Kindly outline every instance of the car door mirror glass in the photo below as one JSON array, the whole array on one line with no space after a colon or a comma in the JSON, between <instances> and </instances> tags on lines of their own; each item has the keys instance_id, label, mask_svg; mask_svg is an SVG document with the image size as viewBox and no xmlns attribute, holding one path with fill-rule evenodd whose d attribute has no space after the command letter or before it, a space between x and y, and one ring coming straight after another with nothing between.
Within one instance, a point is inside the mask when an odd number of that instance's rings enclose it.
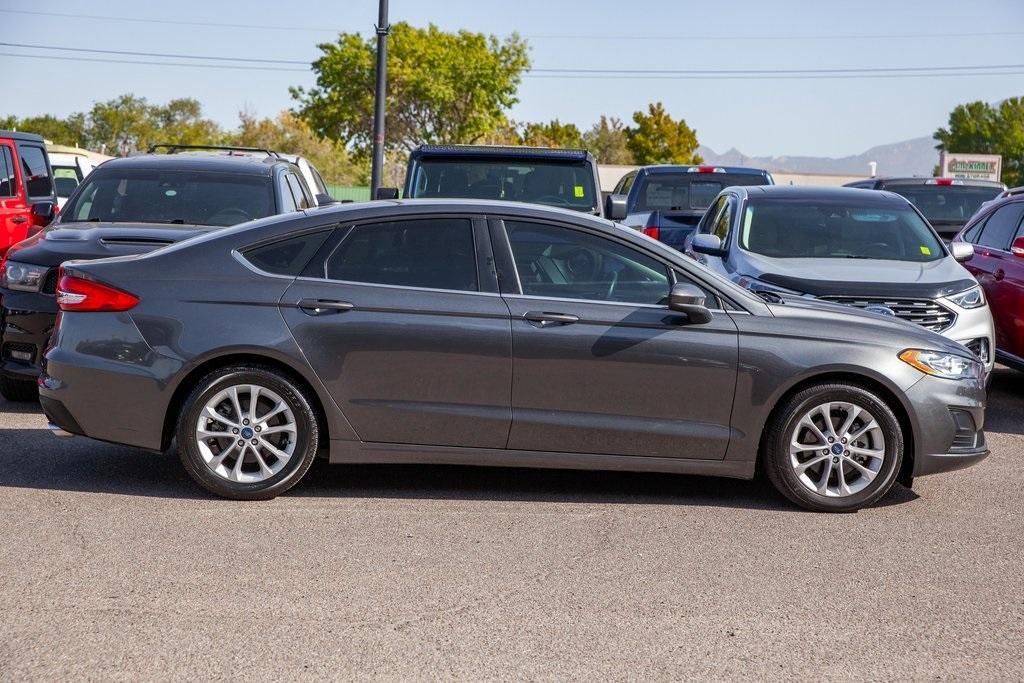
<instances>
[{"instance_id":1,"label":"car door mirror glass","mask_svg":"<svg viewBox=\"0 0 1024 683\"><path fill-rule=\"evenodd\" d=\"M722 248L722 244L721 240L717 235L702 233L694 235L692 240L691 247L694 252L715 256L726 256L726 250Z\"/></svg>"},{"instance_id":2,"label":"car door mirror glass","mask_svg":"<svg viewBox=\"0 0 1024 683\"><path fill-rule=\"evenodd\" d=\"M379 200L394 200L399 198L399 189L395 187L379 187L376 191L374 199Z\"/></svg>"},{"instance_id":3,"label":"car door mirror glass","mask_svg":"<svg viewBox=\"0 0 1024 683\"><path fill-rule=\"evenodd\" d=\"M37 202L32 205L31 212L34 224L45 227L51 222L55 214L55 204L52 202Z\"/></svg>"},{"instance_id":4,"label":"car door mirror glass","mask_svg":"<svg viewBox=\"0 0 1024 683\"><path fill-rule=\"evenodd\" d=\"M703 324L711 321L713 316L711 312L705 305L706 295L699 287L689 283L677 283L671 288L667 307L671 310L686 314L690 323L697 324Z\"/></svg>"},{"instance_id":5,"label":"car door mirror glass","mask_svg":"<svg viewBox=\"0 0 1024 683\"><path fill-rule=\"evenodd\" d=\"M974 248L972 244L965 242L953 242L950 246L950 250L953 257L957 262L965 262L970 260L974 254Z\"/></svg>"},{"instance_id":6,"label":"car door mirror glass","mask_svg":"<svg viewBox=\"0 0 1024 683\"><path fill-rule=\"evenodd\" d=\"M625 219L627 215L627 199L626 195L620 194L611 194L606 198L605 209L605 215L609 220L618 221Z\"/></svg>"}]
</instances>

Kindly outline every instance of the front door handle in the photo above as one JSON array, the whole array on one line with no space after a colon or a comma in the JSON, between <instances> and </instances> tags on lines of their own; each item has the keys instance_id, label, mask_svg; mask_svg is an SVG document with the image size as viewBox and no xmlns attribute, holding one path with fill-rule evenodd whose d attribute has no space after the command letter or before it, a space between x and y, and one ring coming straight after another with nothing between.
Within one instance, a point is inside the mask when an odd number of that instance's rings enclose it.
<instances>
[{"instance_id":1,"label":"front door handle","mask_svg":"<svg viewBox=\"0 0 1024 683\"><path fill-rule=\"evenodd\" d=\"M1001 268L997 268L994 273L993 276L996 281L1002 281L1005 277L1005 271Z\"/></svg>"},{"instance_id":2,"label":"front door handle","mask_svg":"<svg viewBox=\"0 0 1024 683\"><path fill-rule=\"evenodd\" d=\"M25 216L16 216L11 219L12 224L20 224L24 223L28 221L28 218Z\"/></svg>"},{"instance_id":3,"label":"front door handle","mask_svg":"<svg viewBox=\"0 0 1024 683\"><path fill-rule=\"evenodd\" d=\"M558 313L548 312L531 311L524 314L524 319L531 322L538 323L540 327L556 325L567 325L575 323L579 321L579 317L574 315Z\"/></svg>"},{"instance_id":4,"label":"front door handle","mask_svg":"<svg viewBox=\"0 0 1024 683\"><path fill-rule=\"evenodd\" d=\"M348 311L355 308L353 303L345 301L317 299L303 299L298 302L298 307L306 313L315 316L324 315L330 313L338 313Z\"/></svg>"}]
</instances>

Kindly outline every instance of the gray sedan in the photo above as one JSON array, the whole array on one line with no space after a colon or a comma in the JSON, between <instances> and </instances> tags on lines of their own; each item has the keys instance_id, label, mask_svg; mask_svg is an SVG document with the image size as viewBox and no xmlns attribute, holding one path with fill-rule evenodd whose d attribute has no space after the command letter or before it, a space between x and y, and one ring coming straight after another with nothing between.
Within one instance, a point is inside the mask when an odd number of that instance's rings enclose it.
<instances>
[{"instance_id":1,"label":"gray sedan","mask_svg":"<svg viewBox=\"0 0 1024 683\"><path fill-rule=\"evenodd\" d=\"M62 313L46 357L39 396L54 431L161 451L176 443L183 465L199 484L216 494L239 499L270 499L297 484L318 454L336 463L425 463L650 471L752 478L759 465L782 494L809 510L848 511L876 502L898 481L909 486L914 477L964 467L985 458L983 366L960 346L915 325L842 306L811 301L767 302L652 239L599 218L562 210L502 202L426 200L339 206L257 221L191 239L140 257L64 264L57 294Z\"/></svg>"}]
</instances>

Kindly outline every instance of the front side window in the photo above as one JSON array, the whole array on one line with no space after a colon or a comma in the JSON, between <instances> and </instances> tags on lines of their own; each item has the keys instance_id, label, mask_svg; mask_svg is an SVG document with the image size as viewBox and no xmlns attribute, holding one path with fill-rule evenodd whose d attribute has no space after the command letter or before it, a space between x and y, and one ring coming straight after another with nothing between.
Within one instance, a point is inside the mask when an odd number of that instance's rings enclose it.
<instances>
[{"instance_id":1,"label":"front side window","mask_svg":"<svg viewBox=\"0 0 1024 683\"><path fill-rule=\"evenodd\" d=\"M17 187L15 174L15 170L11 148L5 145L0 145L0 197L12 197L17 195Z\"/></svg>"},{"instance_id":2,"label":"front side window","mask_svg":"<svg viewBox=\"0 0 1024 683\"><path fill-rule=\"evenodd\" d=\"M47 165L45 153L42 148L28 145L19 147L23 176L25 180L28 197L33 198L44 198L53 196L53 185Z\"/></svg>"},{"instance_id":3,"label":"front side window","mask_svg":"<svg viewBox=\"0 0 1024 683\"><path fill-rule=\"evenodd\" d=\"M719 212L715 217L711 229L711 233L719 237L723 246L727 244L734 211L735 200L730 197L724 197L724 201Z\"/></svg>"},{"instance_id":4,"label":"front side window","mask_svg":"<svg viewBox=\"0 0 1024 683\"><path fill-rule=\"evenodd\" d=\"M836 258L930 262L943 258L946 252L930 228L910 206L881 205L876 201L758 198L749 198L739 236L740 247L751 252L774 258Z\"/></svg>"},{"instance_id":5,"label":"front side window","mask_svg":"<svg viewBox=\"0 0 1024 683\"><path fill-rule=\"evenodd\" d=\"M669 273L663 263L636 250L609 239L571 228L530 222L505 221L506 229L524 295L533 296L656 305L664 304L670 287Z\"/></svg>"},{"instance_id":6,"label":"front side window","mask_svg":"<svg viewBox=\"0 0 1024 683\"><path fill-rule=\"evenodd\" d=\"M333 280L423 288L468 291L479 291L473 231L469 220L456 218L438 218L434 219L417 219L356 226L329 258L326 265L326 278Z\"/></svg>"},{"instance_id":7,"label":"front side window","mask_svg":"<svg viewBox=\"0 0 1024 683\"><path fill-rule=\"evenodd\" d=\"M62 223L71 221L159 223L227 226L273 215L275 210L271 177L245 174L185 171L166 171L107 168L92 172L84 181L82 190L62 211Z\"/></svg>"},{"instance_id":8,"label":"front side window","mask_svg":"<svg viewBox=\"0 0 1024 683\"><path fill-rule=\"evenodd\" d=\"M977 245L1008 251L1013 238L1024 214L1024 203L1014 203L999 208L987 220L977 241Z\"/></svg>"}]
</instances>

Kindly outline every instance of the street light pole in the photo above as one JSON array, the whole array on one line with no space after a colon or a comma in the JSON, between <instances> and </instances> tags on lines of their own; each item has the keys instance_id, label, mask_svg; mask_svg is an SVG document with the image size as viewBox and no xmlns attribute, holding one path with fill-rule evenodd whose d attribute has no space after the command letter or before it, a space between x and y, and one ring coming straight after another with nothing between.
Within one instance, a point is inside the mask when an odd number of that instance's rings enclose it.
<instances>
[{"instance_id":1,"label":"street light pole","mask_svg":"<svg viewBox=\"0 0 1024 683\"><path fill-rule=\"evenodd\" d=\"M382 183L384 152L386 86L387 70L387 40L390 29L388 21L388 0L379 0L379 20L375 28L377 36L376 86L372 156L371 179L371 198L376 198L377 192Z\"/></svg>"}]
</instances>

